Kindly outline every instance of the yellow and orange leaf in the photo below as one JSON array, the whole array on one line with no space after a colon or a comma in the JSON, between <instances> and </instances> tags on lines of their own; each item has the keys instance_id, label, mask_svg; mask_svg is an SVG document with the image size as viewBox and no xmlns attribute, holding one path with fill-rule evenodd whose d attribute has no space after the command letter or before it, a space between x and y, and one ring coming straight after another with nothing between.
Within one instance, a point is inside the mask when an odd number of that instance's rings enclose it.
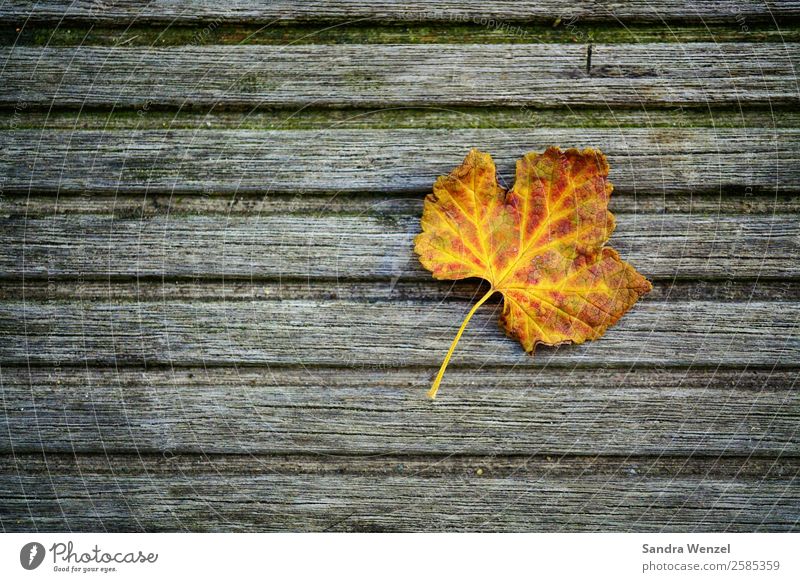
<instances>
[{"instance_id":1,"label":"yellow and orange leaf","mask_svg":"<svg viewBox=\"0 0 800 582\"><path fill-rule=\"evenodd\" d=\"M551 147L541 154L530 152L517 161L514 188L507 192L497 181L495 165L490 155L473 149L451 175L439 177L424 203L421 233L415 238L415 249L423 266L432 272L435 279L483 278L491 284L490 290L468 313L452 344L428 395L434 399L447 365L470 317L493 293L500 292L505 297L501 321L508 334L518 339L526 351L532 354L538 344L555 345L598 339L644 294L652 289L651 283L620 257L616 251L605 245L616 225L608 206L612 185L607 179L609 167L605 157L599 150L567 150Z\"/></svg>"}]
</instances>

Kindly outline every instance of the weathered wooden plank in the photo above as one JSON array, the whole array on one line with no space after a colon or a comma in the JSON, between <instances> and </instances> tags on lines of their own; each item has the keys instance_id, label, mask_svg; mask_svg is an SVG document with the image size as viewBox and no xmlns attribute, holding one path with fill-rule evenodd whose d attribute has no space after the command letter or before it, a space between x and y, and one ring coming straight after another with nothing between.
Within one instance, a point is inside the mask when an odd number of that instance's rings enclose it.
<instances>
[{"instance_id":1,"label":"weathered wooden plank","mask_svg":"<svg viewBox=\"0 0 800 582\"><path fill-rule=\"evenodd\" d=\"M471 301L485 294L488 289L486 281L471 279L454 282L443 289L441 282L433 280L414 280L389 278L361 280L319 280L276 278L262 280L248 279L175 279L132 277L125 279L104 279L93 280L79 274L76 279L0 279L0 301L24 300L29 301L58 301L71 300L92 301L186 301L199 300L222 301L252 301L262 299L335 299L361 301L376 301L389 299L401 301L416 301L443 297L447 300ZM685 300L728 301L771 301L800 302L800 280L771 280L760 278L756 279L695 280L656 279L653 290L642 301L681 301ZM498 296L487 301L490 305L501 301Z\"/></svg>"},{"instance_id":2,"label":"weathered wooden plank","mask_svg":"<svg viewBox=\"0 0 800 582\"><path fill-rule=\"evenodd\" d=\"M0 523L5 531L221 531L682 531L796 531L800 514L797 459L544 458L462 457L410 458L318 458L292 459L244 456L226 457L49 456L45 457L7 456L0 465Z\"/></svg>"},{"instance_id":3,"label":"weathered wooden plank","mask_svg":"<svg viewBox=\"0 0 800 582\"><path fill-rule=\"evenodd\" d=\"M0 277L141 277L330 278L345 279L378 277L400 279L430 280L430 273L423 269L413 252L413 237L418 233L421 199L415 199L417 209L407 214L368 208L356 214L217 216L161 215L145 218L126 218L92 215L56 215L46 218L27 219L24 215L0 218ZM794 215L748 215L620 214L611 243L646 276L655 278L752 277L778 278L800 276L800 264L795 260L800 252L800 223Z\"/></svg>"},{"instance_id":4,"label":"weathered wooden plank","mask_svg":"<svg viewBox=\"0 0 800 582\"><path fill-rule=\"evenodd\" d=\"M590 64L586 47L572 44L483 45L332 45L183 47L179 48L102 47L49 48L27 47L0 48L0 104L49 107L53 104L87 107L154 105L179 107L244 106L421 106L482 105L570 106L706 104L800 104L795 71L800 62L800 44L718 43L659 43L594 45Z\"/></svg>"},{"instance_id":5,"label":"weathered wooden plank","mask_svg":"<svg viewBox=\"0 0 800 582\"><path fill-rule=\"evenodd\" d=\"M660 24L666 21L717 23L774 22L781 19L800 16L800 3L793 0L768 1L742 0L637 0L622 2L575 0L566 6L562 0L543 0L533 3L520 3L514 0L404 0L400 2L380 0L273 0L266 2L255 0L231 0L223 4L201 0L155 0L144 3L134 0L53 0L33 3L23 0L6 0L0 7L0 19L13 21L76 20L111 23L146 22L154 23L217 22L239 22L274 23L313 21L464 22L473 22L492 27L504 26L504 22L539 21L551 23L557 19L575 22L618 21L656 22Z\"/></svg>"},{"instance_id":6,"label":"weathered wooden plank","mask_svg":"<svg viewBox=\"0 0 800 582\"><path fill-rule=\"evenodd\" d=\"M0 217L51 218L56 215L93 214L112 216L118 219L147 218L156 216L203 215L241 216L350 214L376 216L417 215L421 209L421 197L388 195L372 193L324 195L264 195L252 194L187 196L170 194L151 193L127 195L98 193L86 193L85 195L9 194L0 198ZM610 210L615 213L660 214L800 214L800 194L755 194L735 190L704 194L637 194L615 193L610 200Z\"/></svg>"},{"instance_id":7,"label":"weathered wooden plank","mask_svg":"<svg viewBox=\"0 0 800 582\"><path fill-rule=\"evenodd\" d=\"M532 129L261 131L196 131L188 130L148 131L45 131L25 130L0 132L0 175L5 176L4 191L112 192L116 193L157 191L179 193L202 192L237 193L329 193L362 192L420 193L429 191L436 176L447 173L462 161L469 148L478 147L495 155L500 175L512 180L514 163L522 153L555 144L564 147L596 147L607 153L612 168L611 178L617 190L626 193L669 193L741 191L749 192L796 192L800 183L800 154L796 145L800 135L799 129L706 129L630 128L618 129L538 128Z\"/></svg>"},{"instance_id":8,"label":"weathered wooden plank","mask_svg":"<svg viewBox=\"0 0 800 582\"><path fill-rule=\"evenodd\" d=\"M7 364L102 364L227 365L234 361L241 364L322 365L374 368L416 366L437 367L469 305L431 300L415 302L383 301L368 303L353 301L269 300L248 302L66 303L13 302L0 304L0 332L5 336L0 348L0 362ZM543 366L704 365L795 365L800 363L800 307L797 303L767 302L729 303L698 301L643 302L629 313L598 342L559 348L539 348L534 359L524 353L518 343L504 336L497 324L499 304L478 311L453 358L454 365L508 365L538 368Z\"/></svg>"},{"instance_id":9,"label":"weathered wooden plank","mask_svg":"<svg viewBox=\"0 0 800 582\"><path fill-rule=\"evenodd\" d=\"M699 452L709 455L800 454L800 394L797 389L798 370L619 369L567 370L486 368L448 371L446 392L435 404L424 398L430 382L430 370L365 368L350 369L235 368L199 368L164 370L3 368L0 377L5 414L0 421L0 453L49 452L105 452L239 454L287 453L432 454L581 455L672 455Z\"/></svg>"}]
</instances>

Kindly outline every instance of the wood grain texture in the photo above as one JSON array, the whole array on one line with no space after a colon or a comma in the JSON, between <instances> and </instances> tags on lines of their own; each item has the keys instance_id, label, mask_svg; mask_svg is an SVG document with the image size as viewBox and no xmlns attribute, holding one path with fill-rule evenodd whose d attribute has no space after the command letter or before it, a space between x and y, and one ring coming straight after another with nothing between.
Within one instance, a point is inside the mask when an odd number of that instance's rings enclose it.
<instances>
[{"instance_id":1,"label":"wood grain texture","mask_svg":"<svg viewBox=\"0 0 800 582\"><path fill-rule=\"evenodd\" d=\"M683 0L588 1L321 0L317 1L61 0L34 3L12 0L1 3L0 64L0 529L16 531L797 531L800 525L800 220L800 94L797 83L800 44L780 38L786 25L796 41L800 2ZM486 303L469 325L435 403L424 396L462 317L487 287L478 281L434 282L411 251L423 199L436 177L458 165L471 146L491 151L507 184L520 154L552 145L601 148L610 159L618 228L611 243L656 285L653 291L598 342L540 350L531 358L498 327L499 296Z\"/></svg>"},{"instance_id":2,"label":"wood grain texture","mask_svg":"<svg viewBox=\"0 0 800 582\"><path fill-rule=\"evenodd\" d=\"M105 278L93 280L79 274L77 278L55 279L0 279L0 301L61 301L70 300L120 302L131 301L253 301L265 299L309 299L313 300L334 299L370 302L390 299L403 302L426 300L441 296L443 290L441 281L378 278L331 281L326 279L316 280L284 278L258 280L248 279L144 278L113 279ZM757 279L691 280L664 279L655 281L653 289L647 296L647 301L670 301L701 300L726 302L767 301L800 302L800 280L772 280L761 277ZM474 278L447 284L445 301L472 301L488 292L488 283ZM486 305L492 305L500 301L499 295L488 300Z\"/></svg>"},{"instance_id":3,"label":"wood grain texture","mask_svg":"<svg viewBox=\"0 0 800 582\"><path fill-rule=\"evenodd\" d=\"M297 531L673 531L677 532L790 531L798 527L798 464L796 459L718 458L524 458L472 457L422 458L287 458L240 456L207 457L73 456L5 457L0 464L0 524L7 531Z\"/></svg>"},{"instance_id":4,"label":"wood grain texture","mask_svg":"<svg viewBox=\"0 0 800 582\"><path fill-rule=\"evenodd\" d=\"M0 218L24 217L28 220L76 215L100 215L117 219L172 217L191 215L238 217L351 215L392 216L415 215L421 211L422 196L373 193L339 194L265 194L251 193L221 194L214 192L198 196L151 192L139 194L117 194L97 192L86 192L78 194L8 194L0 198ZM771 194L767 193L755 194L744 188L724 189L716 193L688 194L672 193L652 194L616 192L611 197L609 209L616 214L692 214L698 218L722 215L788 215L800 213L800 193Z\"/></svg>"},{"instance_id":5,"label":"wood grain texture","mask_svg":"<svg viewBox=\"0 0 800 582\"><path fill-rule=\"evenodd\" d=\"M199 368L160 370L100 369L35 369L4 367L0 375L5 416L0 423L0 453L53 452L72 453L111 452L222 454L365 454L506 455L795 455L800 454L800 396L796 388L798 370L684 369L524 369L490 368L449 370L443 395L435 404L425 398L432 370L366 368L349 369L309 368Z\"/></svg>"},{"instance_id":6,"label":"wood grain texture","mask_svg":"<svg viewBox=\"0 0 800 582\"><path fill-rule=\"evenodd\" d=\"M525 151L542 150L549 145L597 148L607 154L612 169L610 177L617 191L625 193L720 193L730 191L766 193L798 192L800 181L799 129L695 129L641 128L595 129L538 128L532 129L260 131L255 130L49 131L24 130L0 132L0 168L6 192L46 192L73 193L96 192L248 193L273 194L372 192L416 194L429 192L436 177L459 165L470 148L477 147L494 155L500 176L511 182L515 162Z\"/></svg>"},{"instance_id":7,"label":"wood grain texture","mask_svg":"<svg viewBox=\"0 0 800 582\"><path fill-rule=\"evenodd\" d=\"M0 348L0 364L202 365L326 365L377 369L411 366L436 368L470 305L432 299L424 301L356 301L268 300L248 302L163 302L153 303L11 302L0 304L0 332L5 336ZM558 348L538 348L536 357L527 356L517 342L508 339L498 327L499 304L478 311L452 360L455 366L505 365L538 368L549 366L704 365L758 366L793 365L800 363L800 307L797 303L749 302L668 301L641 303L619 321L600 341Z\"/></svg>"},{"instance_id":8,"label":"wood grain texture","mask_svg":"<svg viewBox=\"0 0 800 582\"><path fill-rule=\"evenodd\" d=\"M572 18L582 22L609 21L663 22L668 21L707 23L717 22L732 23L737 15L749 20L774 24L782 19L800 16L800 3L792 0L765 1L743 0L637 0L622 2L613 1L575 0L566 6L562 0L543 0L533 3L520 3L513 0L493 0L489 2L474 0L404 0L399 2L388 0L272 0L266 3L255 0L232 0L222 4L205 0L156 0L143 3L136 0L54 0L32 4L23 0L6 0L0 7L0 19L13 21L82 20L117 23L137 22L158 23L215 21L264 23L310 21L348 21L352 20L394 22L422 21L441 22L473 22L500 25L497 21L550 21Z\"/></svg>"},{"instance_id":9,"label":"wood grain texture","mask_svg":"<svg viewBox=\"0 0 800 582\"><path fill-rule=\"evenodd\" d=\"M182 47L178 48L102 47L53 48L16 47L0 49L0 104L48 107L53 103L84 107L162 105L177 107L256 106L384 106L523 105L529 106L692 105L800 104L795 71L800 61L800 44L718 43L595 44L589 66L586 47L572 44L482 45L343 45Z\"/></svg>"},{"instance_id":10,"label":"wood grain texture","mask_svg":"<svg viewBox=\"0 0 800 582\"><path fill-rule=\"evenodd\" d=\"M414 199L414 209L406 214L380 204L352 214L321 214L231 216L162 215L141 218L89 215L56 215L40 218L10 215L0 219L0 277L145 277L322 278L346 280L372 277L429 281L432 275L421 266L412 248L413 237L419 232L420 199ZM794 260L800 252L800 225L794 215L619 214L611 244L644 275L659 279L684 278L799 277L800 265Z\"/></svg>"}]
</instances>

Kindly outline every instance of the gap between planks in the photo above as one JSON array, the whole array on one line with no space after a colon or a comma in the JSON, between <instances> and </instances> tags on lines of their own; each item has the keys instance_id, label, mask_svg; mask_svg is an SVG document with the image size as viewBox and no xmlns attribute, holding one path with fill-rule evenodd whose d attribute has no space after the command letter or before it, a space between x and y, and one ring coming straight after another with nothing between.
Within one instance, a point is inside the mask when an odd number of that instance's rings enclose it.
<instances>
[{"instance_id":1,"label":"gap between planks","mask_svg":"<svg viewBox=\"0 0 800 582\"><path fill-rule=\"evenodd\" d=\"M253 108L243 111L228 111L215 105L206 112L187 110L173 111L161 109L153 102L137 108L116 107L111 111L83 107L80 111L50 109L46 112L32 110L20 101L9 108L0 107L0 129L10 130L33 129L83 130L98 129L107 131L124 129L240 129L275 130L310 129L406 129L527 128L533 126L561 128L571 127L596 128L655 127L676 128L700 127L746 129L769 128L791 128L800 126L800 115L795 107L783 107L778 104L762 107L719 108L709 104L699 107L640 108L635 105L623 108L608 106L601 108L581 107L549 108L507 107L451 107L431 106L423 108L400 107L366 108L326 108L310 106L298 108Z\"/></svg>"},{"instance_id":2,"label":"gap between planks","mask_svg":"<svg viewBox=\"0 0 800 582\"><path fill-rule=\"evenodd\" d=\"M212 23L191 25L170 23L146 26L136 23L130 25L67 23L20 23L19 27L0 30L0 45L61 47L72 46L112 46L143 47L260 44L284 46L302 44L449 44L560 43L650 43L655 42L678 43L705 42L795 42L800 40L800 29L793 23L752 27L745 32L741 23L666 26L650 24L593 23L562 20L549 25L524 23L491 27L475 22L422 23L418 22L376 24L366 23L309 23L304 25L270 23L265 25Z\"/></svg>"}]
</instances>

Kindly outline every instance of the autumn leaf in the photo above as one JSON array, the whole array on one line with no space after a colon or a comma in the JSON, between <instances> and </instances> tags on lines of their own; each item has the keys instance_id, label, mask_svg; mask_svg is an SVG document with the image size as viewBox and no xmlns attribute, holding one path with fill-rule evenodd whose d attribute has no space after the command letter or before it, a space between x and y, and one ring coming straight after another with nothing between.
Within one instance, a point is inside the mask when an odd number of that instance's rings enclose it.
<instances>
[{"instance_id":1,"label":"autumn leaf","mask_svg":"<svg viewBox=\"0 0 800 582\"><path fill-rule=\"evenodd\" d=\"M615 217L607 208L613 185L607 180L609 169L605 156L599 151L549 148L542 154L530 152L517 161L514 188L507 192L497 181L495 165L490 155L473 149L451 175L439 177L424 203L421 232L415 239L415 249L423 266L437 279L455 280L478 276L491 284L490 290L472 307L457 333L427 396L434 399L450 358L470 318L489 297L499 291L505 300L500 321L509 335L518 339L526 351L532 354L537 345L578 344L600 338L653 285L605 244L615 228Z\"/></svg>"}]
</instances>

